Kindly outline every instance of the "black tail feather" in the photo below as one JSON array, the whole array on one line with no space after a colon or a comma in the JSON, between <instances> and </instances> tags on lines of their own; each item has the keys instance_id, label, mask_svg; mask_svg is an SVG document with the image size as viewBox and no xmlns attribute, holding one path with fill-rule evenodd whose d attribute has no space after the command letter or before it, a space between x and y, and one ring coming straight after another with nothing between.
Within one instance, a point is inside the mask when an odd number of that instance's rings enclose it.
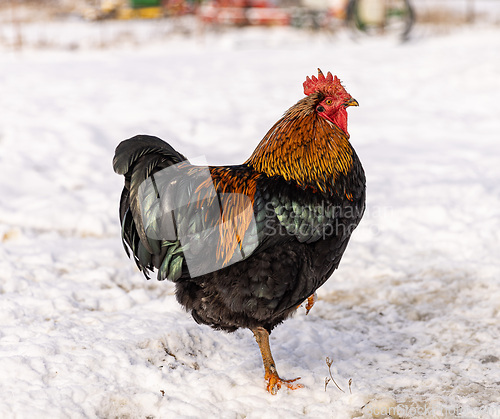
<instances>
[{"instance_id":1,"label":"black tail feather","mask_svg":"<svg viewBox=\"0 0 500 419\"><path fill-rule=\"evenodd\" d=\"M116 173L125 176L125 183L120 202L120 219L122 226L122 239L128 255L129 253L127 246L131 250L138 266L148 278L147 270L153 270L153 261L160 258L154 256L162 246L158 243L152 243L152 239L148 238L145 231L140 210L140 203L138 197L139 185L152 174L167 167L187 160L184 156L176 151L167 143L156 137L145 135L138 135L120 143L116 149L113 161L113 168Z\"/></svg>"}]
</instances>

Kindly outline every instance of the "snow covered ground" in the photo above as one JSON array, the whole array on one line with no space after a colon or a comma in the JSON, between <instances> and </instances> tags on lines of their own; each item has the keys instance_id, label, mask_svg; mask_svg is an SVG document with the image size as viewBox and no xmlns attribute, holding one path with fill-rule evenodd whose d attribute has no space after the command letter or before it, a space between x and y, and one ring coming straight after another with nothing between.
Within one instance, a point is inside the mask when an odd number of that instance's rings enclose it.
<instances>
[{"instance_id":1,"label":"snow covered ground","mask_svg":"<svg viewBox=\"0 0 500 419\"><path fill-rule=\"evenodd\" d=\"M326 38L284 29L230 31L187 39L164 40L149 46L71 51L3 51L0 56L0 406L1 418L197 418L295 418L369 418L388 412L394 417L500 417L500 166L499 162L500 30L474 28L434 38L423 38L404 45L382 38L353 42L346 37ZM175 301L172 284L146 281L127 258L120 243L117 210L123 179L112 172L111 161L117 142L141 132L164 138L189 157L204 155L211 164L237 163L246 159L268 129L286 109L302 97L302 82L318 68L336 73L361 107L349 109L351 140L364 164L368 185L368 209L336 273L319 291L319 300L307 318L303 309L273 332L271 343L280 374L286 378L302 377L303 389L270 395L265 392L260 353L249 330L227 335L196 324ZM324 380L330 375L324 358L332 359L331 374L344 392ZM75 34L67 30L60 33L60 40L71 39Z\"/></svg>"}]
</instances>

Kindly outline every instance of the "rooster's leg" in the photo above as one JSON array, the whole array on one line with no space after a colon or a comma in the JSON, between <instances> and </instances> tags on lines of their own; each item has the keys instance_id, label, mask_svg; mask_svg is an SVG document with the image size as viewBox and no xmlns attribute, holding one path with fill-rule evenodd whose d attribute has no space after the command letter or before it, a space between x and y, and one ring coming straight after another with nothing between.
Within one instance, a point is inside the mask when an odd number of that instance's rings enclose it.
<instances>
[{"instance_id":1,"label":"rooster's leg","mask_svg":"<svg viewBox=\"0 0 500 419\"><path fill-rule=\"evenodd\" d=\"M277 372L274 360L271 353L269 341L269 333L264 327L258 327L252 330L261 352L265 370L265 379L267 383L267 391L274 395L275 395L282 385L284 385L292 390L303 387L303 384L291 384L300 378L300 377L290 380L285 380L280 378Z\"/></svg>"}]
</instances>

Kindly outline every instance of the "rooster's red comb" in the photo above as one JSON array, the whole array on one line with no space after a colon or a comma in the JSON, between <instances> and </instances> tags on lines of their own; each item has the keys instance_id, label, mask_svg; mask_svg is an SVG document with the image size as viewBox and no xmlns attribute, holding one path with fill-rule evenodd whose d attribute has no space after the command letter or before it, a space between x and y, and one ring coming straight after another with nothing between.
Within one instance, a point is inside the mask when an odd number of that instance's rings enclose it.
<instances>
[{"instance_id":1,"label":"rooster's red comb","mask_svg":"<svg viewBox=\"0 0 500 419\"><path fill-rule=\"evenodd\" d=\"M330 71L328 72L326 78L318 67L318 77L312 76L312 78L306 77L306 80L303 84L304 90L304 94L308 96L309 95L315 92L322 92L326 94L332 95L347 94L345 90L337 76L333 76Z\"/></svg>"}]
</instances>

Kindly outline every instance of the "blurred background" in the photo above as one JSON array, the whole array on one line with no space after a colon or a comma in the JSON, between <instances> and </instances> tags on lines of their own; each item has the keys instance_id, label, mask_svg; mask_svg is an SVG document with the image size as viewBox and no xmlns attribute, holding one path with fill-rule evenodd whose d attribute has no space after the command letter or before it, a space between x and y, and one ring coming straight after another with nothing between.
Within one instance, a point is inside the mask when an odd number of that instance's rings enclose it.
<instances>
[{"instance_id":1,"label":"blurred background","mask_svg":"<svg viewBox=\"0 0 500 419\"><path fill-rule=\"evenodd\" d=\"M55 47L75 49L88 46L108 47L113 45L130 43L134 44L158 42L173 35L201 37L208 32L221 32L230 28L255 26L296 28L304 31L325 33L333 37L344 31L349 31L351 36L372 35L392 35L404 40L430 33L441 33L461 25L500 25L500 2L496 0L262 0L0 0L0 46L14 48L26 46L44 48ZM62 28L69 24L73 29L71 36ZM137 21L151 21L148 25Z\"/></svg>"}]
</instances>

